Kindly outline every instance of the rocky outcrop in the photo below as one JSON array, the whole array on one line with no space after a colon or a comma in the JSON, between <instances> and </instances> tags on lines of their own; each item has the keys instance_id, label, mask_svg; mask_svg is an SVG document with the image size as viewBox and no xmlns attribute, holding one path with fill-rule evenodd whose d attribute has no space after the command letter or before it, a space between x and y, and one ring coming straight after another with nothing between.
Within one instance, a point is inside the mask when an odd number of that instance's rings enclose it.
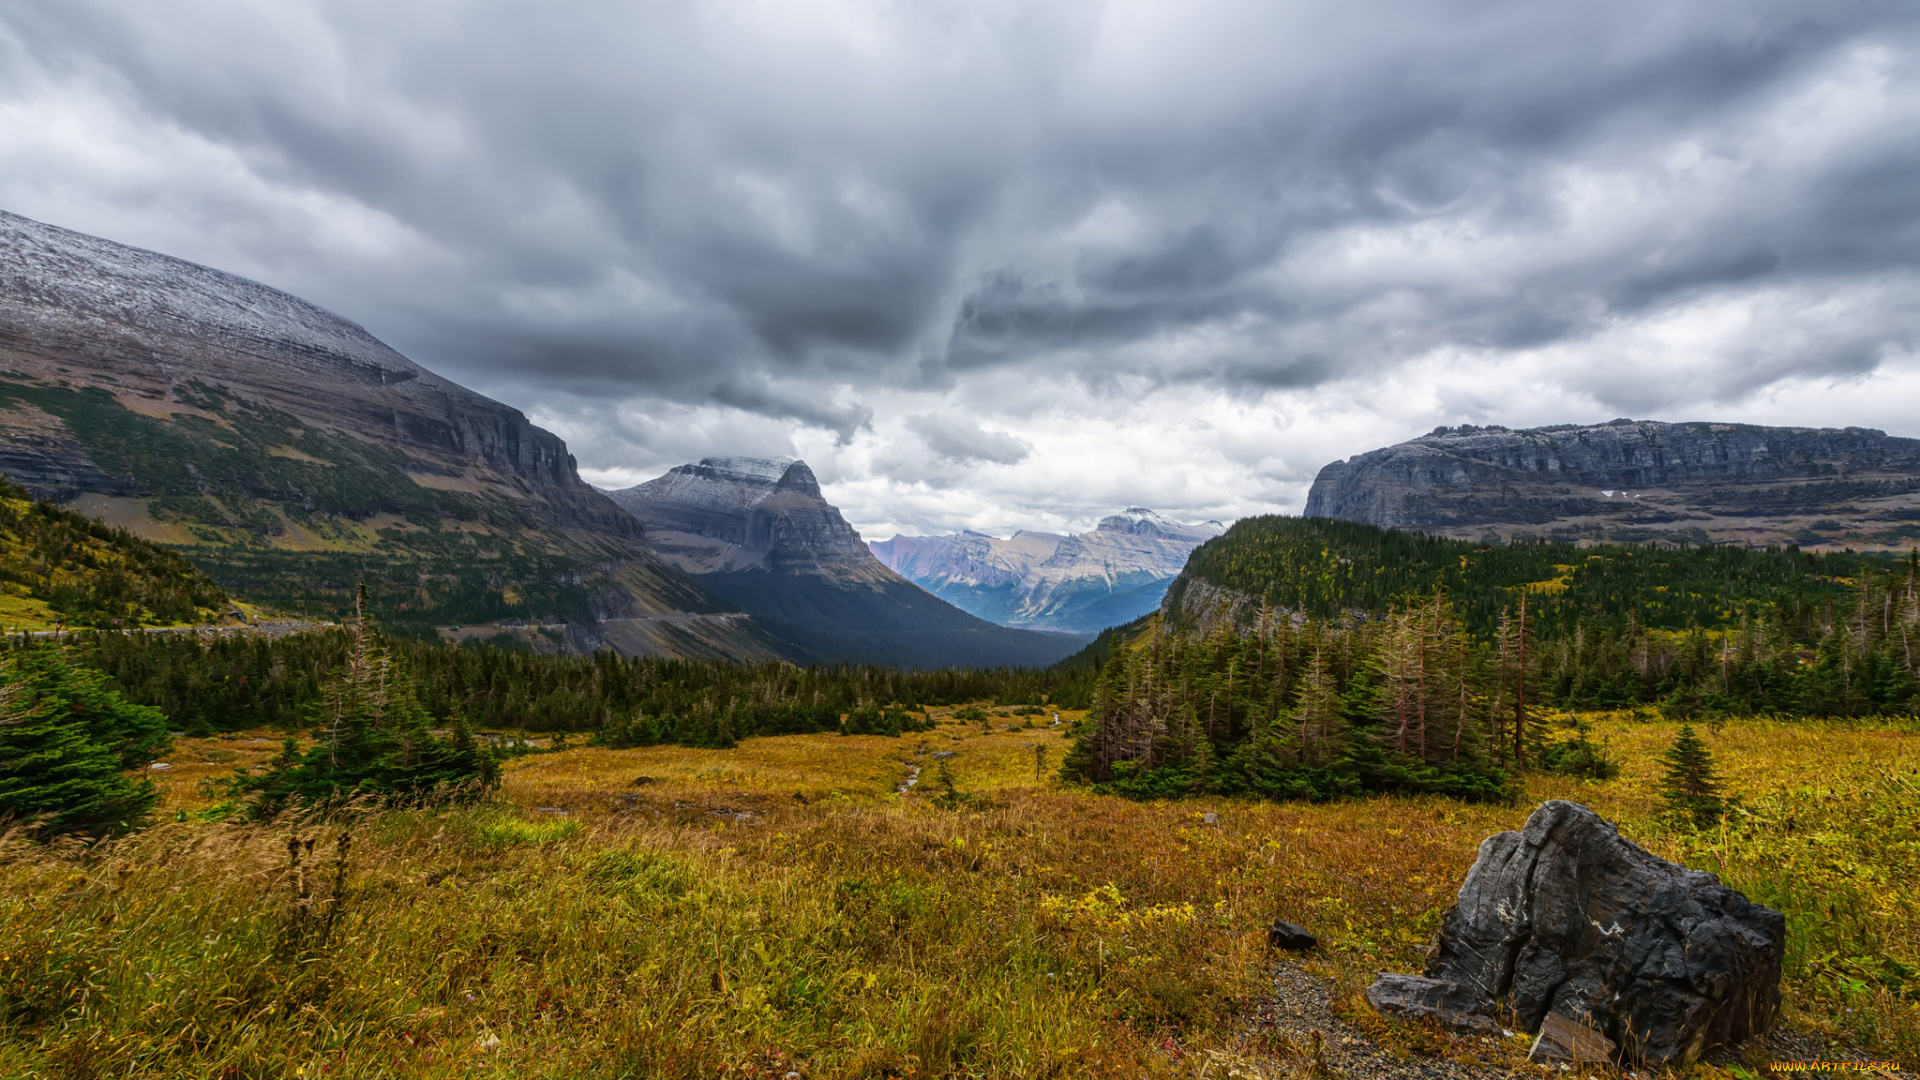
<instances>
[{"instance_id":1,"label":"rocky outcrop","mask_svg":"<svg viewBox=\"0 0 1920 1080\"><path fill-rule=\"evenodd\" d=\"M1309 493L1305 514L1475 539L1527 536L1631 542L1668 541L1904 548L1911 544L1920 515L1920 441L1865 428L1815 429L1712 423L1667 423L1621 419L1595 426L1564 425L1526 430L1468 426L1446 429L1323 467Z\"/></svg>"},{"instance_id":2,"label":"rocky outcrop","mask_svg":"<svg viewBox=\"0 0 1920 1080\"><path fill-rule=\"evenodd\" d=\"M1376 1008L1412 1018L1432 1018L1460 1030L1485 1031L1494 1017L1509 1015L1528 1031L1539 1032L1550 1014L1607 1039L1626 1057L1658 1064L1690 1062L1712 1047L1737 1043L1770 1027L1777 1011L1785 937L1785 917L1722 885L1714 875L1668 863L1619 836L1615 827L1577 804L1553 800L1540 805L1521 831L1501 833L1486 840L1430 951L1425 977L1384 975L1368 993ZM1557 1021L1555 1045L1598 1046Z\"/></svg>"},{"instance_id":3,"label":"rocky outcrop","mask_svg":"<svg viewBox=\"0 0 1920 1080\"><path fill-rule=\"evenodd\" d=\"M931 537L899 536L869 545L882 562L932 592L981 617L1006 625L1088 633L1128 622L1154 609L1194 548L1224 531L1218 521L1184 525L1141 507L1132 507L1103 519L1088 533L1067 535L1022 530L1006 540L975 532Z\"/></svg>"},{"instance_id":4,"label":"rocky outcrop","mask_svg":"<svg viewBox=\"0 0 1920 1080\"><path fill-rule=\"evenodd\" d=\"M997 665L1044 666L1065 657L1080 646L1080 638L1012 630L980 620L910 582L881 563L823 493L806 463L789 459L709 458L673 469L655 480L608 495L641 523L658 555L731 603L751 613L782 640L794 659L829 661L853 660L918 666Z\"/></svg>"},{"instance_id":5,"label":"rocky outcrop","mask_svg":"<svg viewBox=\"0 0 1920 1080\"><path fill-rule=\"evenodd\" d=\"M610 498L647 527L654 549L670 563L690 573L761 570L779 574L825 576L845 581L882 581L887 576L849 523L825 498L811 469L801 460L751 458L706 458L697 463L678 466L656 479L634 487L608 493Z\"/></svg>"},{"instance_id":6,"label":"rocky outcrop","mask_svg":"<svg viewBox=\"0 0 1920 1080\"><path fill-rule=\"evenodd\" d=\"M1222 627L1242 627L1251 625L1257 620L1261 605L1260 598L1183 574L1170 585L1159 609L1164 625L1170 628L1178 627L1194 635L1205 636ZM1295 613L1278 611L1275 616L1293 618Z\"/></svg>"}]
</instances>

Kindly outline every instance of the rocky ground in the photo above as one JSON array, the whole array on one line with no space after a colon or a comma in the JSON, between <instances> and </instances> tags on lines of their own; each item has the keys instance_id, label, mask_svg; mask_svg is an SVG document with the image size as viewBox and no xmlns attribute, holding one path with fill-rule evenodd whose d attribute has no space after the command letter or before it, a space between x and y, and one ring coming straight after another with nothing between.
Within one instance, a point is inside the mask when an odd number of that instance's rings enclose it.
<instances>
[{"instance_id":1,"label":"rocky ground","mask_svg":"<svg viewBox=\"0 0 1920 1080\"><path fill-rule=\"evenodd\" d=\"M1398 1053L1341 1019L1333 1009L1333 990L1327 983L1294 963L1275 965L1272 996L1258 1005L1250 1017L1244 1052L1237 1054L1212 1053L1202 1066L1209 1077L1258 1079L1303 1077L1324 1080L1347 1078L1371 1080L1477 1080L1571 1072L1571 1067L1536 1065L1524 1060L1531 1041L1526 1035L1484 1039L1435 1036L1424 1052ZM1706 1064L1715 1071L1697 1070L1696 1075L1719 1077L1736 1076L1729 1067L1744 1069L1758 1077L1766 1063L1858 1062L1873 1061L1873 1055L1810 1032L1776 1029L1742 1046L1709 1054ZM1903 1071L1854 1072L1858 1075L1920 1080L1909 1062ZM1626 1070L1613 1075L1637 1079L1655 1074Z\"/></svg>"}]
</instances>

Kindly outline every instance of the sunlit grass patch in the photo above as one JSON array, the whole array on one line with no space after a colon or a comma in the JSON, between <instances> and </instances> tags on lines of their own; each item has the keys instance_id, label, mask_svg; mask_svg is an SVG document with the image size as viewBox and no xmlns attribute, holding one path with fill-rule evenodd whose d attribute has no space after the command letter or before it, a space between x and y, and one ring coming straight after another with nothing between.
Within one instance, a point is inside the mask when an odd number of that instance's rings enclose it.
<instances>
[{"instance_id":1,"label":"sunlit grass patch","mask_svg":"<svg viewBox=\"0 0 1920 1080\"><path fill-rule=\"evenodd\" d=\"M581 834L581 824L568 816L543 820L529 820L516 817L500 817L477 822L475 833L480 844L490 848L502 848L528 844L539 845L572 838Z\"/></svg>"}]
</instances>

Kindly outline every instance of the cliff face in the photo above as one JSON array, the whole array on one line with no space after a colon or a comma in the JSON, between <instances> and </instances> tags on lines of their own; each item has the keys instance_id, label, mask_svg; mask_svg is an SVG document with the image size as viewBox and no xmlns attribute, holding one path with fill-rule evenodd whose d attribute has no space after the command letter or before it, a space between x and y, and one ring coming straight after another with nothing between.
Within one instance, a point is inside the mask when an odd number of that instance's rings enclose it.
<instances>
[{"instance_id":1,"label":"cliff face","mask_svg":"<svg viewBox=\"0 0 1920 1080\"><path fill-rule=\"evenodd\" d=\"M848 581L881 582L887 575L837 509L826 501L811 469L801 461L749 458L710 458L680 467L637 487L607 493L613 501L645 525L655 551L668 562L691 574L760 570L787 575L806 574Z\"/></svg>"},{"instance_id":2,"label":"cliff face","mask_svg":"<svg viewBox=\"0 0 1920 1080\"><path fill-rule=\"evenodd\" d=\"M1005 625L1087 633L1127 622L1157 607L1170 581L1178 575L1192 549L1223 531L1218 521L1189 525L1171 521L1147 509L1135 507L1103 519L1094 530L1074 536L1022 531L1005 540L970 532L938 537L899 537L869 545L880 560L930 591L979 616Z\"/></svg>"},{"instance_id":3,"label":"cliff face","mask_svg":"<svg viewBox=\"0 0 1920 1080\"><path fill-rule=\"evenodd\" d=\"M233 592L283 609L332 616L349 606L357 579L369 579L377 610L388 623L593 622L597 616L630 620L724 612L728 606L652 556L639 524L579 478L564 443L513 409L428 372L350 322L291 295L227 273L0 212L0 470L34 493L175 546ZM730 649L733 633L724 619L693 647L673 643L688 633L627 628L626 650L767 657L765 642Z\"/></svg>"},{"instance_id":4,"label":"cliff face","mask_svg":"<svg viewBox=\"0 0 1920 1080\"><path fill-rule=\"evenodd\" d=\"M1045 666L1065 656L1081 644L1077 638L1011 630L980 620L905 579L879 561L823 493L806 463L783 459L711 458L674 468L658 479L608 495L645 525L650 542L663 560L693 576L701 585L750 613L785 643L785 651L798 660L852 660L929 667L956 665Z\"/></svg>"},{"instance_id":5,"label":"cliff face","mask_svg":"<svg viewBox=\"0 0 1920 1080\"><path fill-rule=\"evenodd\" d=\"M436 376L349 322L289 294L216 270L0 212L0 362L8 381L94 392L135 413L165 419L225 411L199 385L307 425L402 450L406 467L438 486L463 483L540 504L554 522L633 538L633 525L580 479L561 439L529 423L521 412ZM14 396L0 439L0 456L9 474L40 496L70 499L80 493L163 494L151 479L129 474L125 461L100 461L102 447L77 437L58 412Z\"/></svg>"},{"instance_id":6,"label":"cliff face","mask_svg":"<svg viewBox=\"0 0 1920 1080\"><path fill-rule=\"evenodd\" d=\"M1420 530L1467 539L1525 536L1631 542L1664 541L1799 544L1804 547L1906 548L1920 533L1920 440L1894 437L1870 428L1825 429L1617 420L1605 425L1512 430L1498 427L1441 429L1422 437L1325 466L1312 485L1304 514Z\"/></svg>"}]
</instances>

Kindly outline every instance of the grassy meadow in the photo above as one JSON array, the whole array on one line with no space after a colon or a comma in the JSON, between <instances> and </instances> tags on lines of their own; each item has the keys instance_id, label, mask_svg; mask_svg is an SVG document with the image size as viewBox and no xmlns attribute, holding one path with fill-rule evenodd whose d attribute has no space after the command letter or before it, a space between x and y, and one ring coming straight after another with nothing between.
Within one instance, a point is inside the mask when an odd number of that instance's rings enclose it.
<instances>
[{"instance_id":1,"label":"grassy meadow","mask_svg":"<svg viewBox=\"0 0 1920 1080\"><path fill-rule=\"evenodd\" d=\"M1318 805L1199 800L1139 804L1062 788L1055 777L1065 736L1003 713L903 737L812 735L752 739L731 750L566 748L513 760L497 798L476 807L351 813L326 822L289 818L264 826L206 820L206 779L275 753L271 734L181 741L156 780L164 790L157 826L86 851L7 840L0 850L0 1072L10 1077L1015 1077L1212 1076L1309 1075L1302 1049L1249 1021L1268 986L1267 922L1283 915L1322 936L1306 967L1333 987L1335 1011L1397 1051L1516 1066L1526 1042L1472 1043L1378 1021L1356 996L1379 969L1413 971L1484 836L1519 825L1541 798L1585 801L1654 851L1709 870L1790 915L1785 1021L1910 1065L1920 1053L1920 733L1910 726L1733 721L1705 735L1744 811L1708 833L1675 833L1658 824L1652 780L1675 725L1620 716L1588 717L1625 769L1611 782L1535 777L1517 806L1389 797ZM916 766L919 784L905 797L895 790Z\"/></svg>"}]
</instances>

